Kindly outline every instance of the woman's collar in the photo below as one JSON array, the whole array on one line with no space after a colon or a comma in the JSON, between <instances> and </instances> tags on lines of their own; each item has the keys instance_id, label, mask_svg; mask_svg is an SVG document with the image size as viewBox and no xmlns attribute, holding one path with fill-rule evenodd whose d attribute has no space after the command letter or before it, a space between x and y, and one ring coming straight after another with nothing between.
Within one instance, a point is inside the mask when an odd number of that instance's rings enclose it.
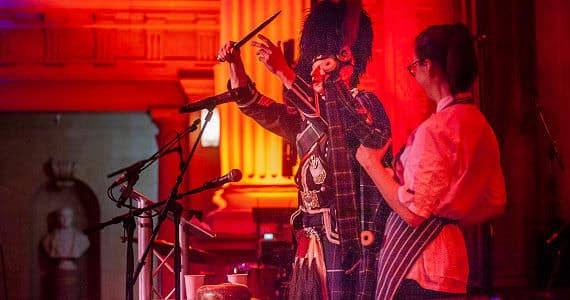
<instances>
[{"instance_id":1,"label":"woman's collar","mask_svg":"<svg viewBox=\"0 0 570 300\"><path fill-rule=\"evenodd\" d=\"M458 99L472 98L472 93L470 92L462 92L453 95L447 96L439 100L437 104L436 112L440 112L442 110L455 100Z\"/></svg>"}]
</instances>

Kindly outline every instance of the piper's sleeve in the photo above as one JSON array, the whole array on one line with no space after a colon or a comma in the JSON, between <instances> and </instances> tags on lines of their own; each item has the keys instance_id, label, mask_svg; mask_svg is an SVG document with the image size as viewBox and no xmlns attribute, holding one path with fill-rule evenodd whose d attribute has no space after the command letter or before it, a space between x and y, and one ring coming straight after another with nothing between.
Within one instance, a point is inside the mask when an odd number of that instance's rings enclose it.
<instances>
[{"instance_id":1,"label":"piper's sleeve","mask_svg":"<svg viewBox=\"0 0 570 300\"><path fill-rule=\"evenodd\" d=\"M368 92L359 92L355 98L355 104L358 105L357 112L355 119L354 126L349 127L357 137L360 131L360 140L363 145L368 146L383 146L391 138L391 128L390 121L382 103L375 94Z\"/></svg>"},{"instance_id":2,"label":"piper's sleeve","mask_svg":"<svg viewBox=\"0 0 570 300\"><path fill-rule=\"evenodd\" d=\"M300 115L296 108L285 104L279 103L272 99L263 95L256 89L254 84L249 82L249 92L236 100L238 107L241 112L255 120L259 124L266 129L294 143L296 136L300 129L301 119Z\"/></svg>"},{"instance_id":3,"label":"piper's sleeve","mask_svg":"<svg viewBox=\"0 0 570 300\"><path fill-rule=\"evenodd\" d=\"M325 94L329 97L336 97L341 113L344 117L347 131L363 145L370 148L379 148L387 142L390 136L390 128L388 119L380 102L372 93L367 93L363 92L353 96L347 87L345 83L339 80L327 81L325 84Z\"/></svg>"}]
</instances>

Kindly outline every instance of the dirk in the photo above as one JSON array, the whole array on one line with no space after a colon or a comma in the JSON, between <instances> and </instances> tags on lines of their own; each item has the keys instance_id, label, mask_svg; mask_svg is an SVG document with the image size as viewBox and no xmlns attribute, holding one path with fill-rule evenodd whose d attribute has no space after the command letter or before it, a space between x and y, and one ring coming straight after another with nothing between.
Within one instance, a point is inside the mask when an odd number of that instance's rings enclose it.
<instances>
[{"instance_id":1,"label":"dirk","mask_svg":"<svg viewBox=\"0 0 570 300\"><path fill-rule=\"evenodd\" d=\"M258 33L273 21L281 12L280 10L273 15L265 20L237 42L233 47L236 49L238 49L242 46Z\"/></svg>"}]
</instances>

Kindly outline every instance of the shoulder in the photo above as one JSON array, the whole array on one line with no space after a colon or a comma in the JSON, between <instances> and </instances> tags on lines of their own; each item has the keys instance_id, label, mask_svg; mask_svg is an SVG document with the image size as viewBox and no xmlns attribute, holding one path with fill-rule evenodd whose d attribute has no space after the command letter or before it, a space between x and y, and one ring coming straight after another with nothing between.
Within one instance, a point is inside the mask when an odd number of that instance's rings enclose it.
<instances>
[{"instance_id":1,"label":"shoulder","mask_svg":"<svg viewBox=\"0 0 570 300\"><path fill-rule=\"evenodd\" d=\"M414 135L414 140L419 141L432 141L438 143L442 143L445 141L451 141L455 139L454 136L453 129L449 126L448 119L443 117L441 114L433 114L423 122L419 125Z\"/></svg>"},{"instance_id":2,"label":"shoulder","mask_svg":"<svg viewBox=\"0 0 570 300\"><path fill-rule=\"evenodd\" d=\"M490 130L492 130L487 120L477 106L473 105L456 105L455 107L451 107L443 112L436 114L437 123L441 126L448 129L465 138L466 135L473 138L474 137L479 136Z\"/></svg>"},{"instance_id":3,"label":"shoulder","mask_svg":"<svg viewBox=\"0 0 570 300\"><path fill-rule=\"evenodd\" d=\"M374 93L370 91L356 89L356 88L351 90L352 96L356 99L364 106L372 110L376 110L381 112L384 113L385 109L383 104L380 98Z\"/></svg>"},{"instance_id":4,"label":"shoulder","mask_svg":"<svg viewBox=\"0 0 570 300\"><path fill-rule=\"evenodd\" d=\"M443 144L447 143L456 144L463 144L468 145L473 144L482 139L486 139L489 137L494 137L492 130L486 119L477 106L471 105L458 105L449 108L441 112L434 114L421 124L418 130L418 134L432 138Z\"/></svg>"},{"instance_id":5,"label":"shoulder","mask_svg":"<svg viewBox=\"0 0 570 300\"><path fill-rule=\"evenodd\" d=\"M354 88L350 90L350 91L353 97L354 97L363 101L373 101L380 102L380 100L375 93L371 92L372 91L363 90L356 88Z\"/></svg>"}]
</instances>

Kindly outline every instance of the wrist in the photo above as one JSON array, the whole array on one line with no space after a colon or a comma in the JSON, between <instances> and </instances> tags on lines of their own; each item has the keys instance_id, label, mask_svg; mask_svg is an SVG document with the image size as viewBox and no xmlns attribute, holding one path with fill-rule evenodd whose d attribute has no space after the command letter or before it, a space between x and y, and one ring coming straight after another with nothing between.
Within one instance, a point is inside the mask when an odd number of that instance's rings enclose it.
<instances>
[{"instance_id":1,"label":"wrist","mask_svg":"<svg viewBox=\"0 0 570 300\"><path fill-rule=\"evenodd\" d=\"M282 70L277 70L276 75L285 86L288 90L289 89L293 86L292 85L296 78L296 74L295 73L292 69L287 67L288 68L286 68Z\"/></svg>"},{"instance_id":2,"label":"wrist","mask_svg":"<svg viewBox=\"0 0 570 300\"><path fill-rule=\"evenodd\" d=\"M247 76L242 62L238 61L239 62L233 62L229 63L230 73L230 78L231 88L243 87L243 86L247 85L249 81Z\"/></svg>"},{"instance_id":3,"label":"wrist","mask_svg":"<svg viewBox=\"0 0 570 300\"><path fill-rule=\"evenodd\" d=\"M239 59L234 61L228 62L230 69L243 69L243 61L242 63L241 59Z\"/></svg>"},{"instance_id":4,"label":"wrist","mask_svg":"<svg viewBox=\"0 0 570 300\"><path fill-rule=\"evenodd\" d=\"M245 84L237 87L232 87L231 80L228 80L227 85L228 92L231 93L233 98L239 107L244 107L256 102L259 97L255 97L260 93L256 90L255 83L252 82L250 78L246 76Z\"/></svg>"},{"instance_id":5,"label":"wrist","mask_svg":"<svg viewBox=\"0 0 570 300\"><path fill-rule=\"evenodd\" d=\"M382 178L382 179L391 178L391 173L389 169L382 164L380 163L376 164L371 161L369 161L361 166L363 166L363 167L367 172L376 171L375 173L379 174Z\"/></svg>"}]
</instances>

